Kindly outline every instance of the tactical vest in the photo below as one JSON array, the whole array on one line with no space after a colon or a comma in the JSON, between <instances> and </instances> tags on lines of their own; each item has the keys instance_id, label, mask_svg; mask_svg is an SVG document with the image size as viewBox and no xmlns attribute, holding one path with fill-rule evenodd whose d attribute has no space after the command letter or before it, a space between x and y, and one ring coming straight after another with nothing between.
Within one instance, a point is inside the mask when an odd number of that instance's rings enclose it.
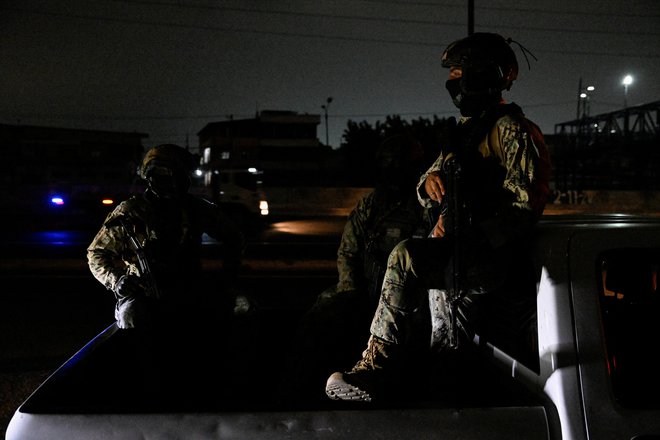
<instances>
[{"instance_id":1,"label":"tactical vest","mask_svg":"<svg viewBox=\"0 0 660 440\"><path fill-rule=\"evenodd\" d=\"M497 214L497 207L504 205L502 198L507 196L502 188L506 172L505 167L499 162L499 158L493 154L484 157L479 150L479 146L485 137L489 135L498 119L506 115L521 115L520 120L524 121L520 107L512 103L493 106L481 118L472 118L466 122L458 125L454 128L451 139L443 149L445 159L454 157L460 165L460 189L457 195L464 210L460 218L468 224L476 224L485 219ZM450 179L451 175L445 174L443 179Z\"/></svg>"}]
</instances>

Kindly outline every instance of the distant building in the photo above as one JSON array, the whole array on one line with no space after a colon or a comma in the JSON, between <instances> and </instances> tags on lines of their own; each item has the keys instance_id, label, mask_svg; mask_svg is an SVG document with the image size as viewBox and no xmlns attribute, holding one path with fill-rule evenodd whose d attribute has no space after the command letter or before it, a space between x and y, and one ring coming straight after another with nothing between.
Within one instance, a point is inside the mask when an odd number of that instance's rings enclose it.
<instances>
[{"instance_id":1,"label":"distant building","mask_svg":"<svg viewBox=\"0 0 660 440\"><path fill-rule=\"evenodd\" d=\"M129 193L138 180L136 172L144 150L142 140L148 136L142 133L101 131L37 126L0 124L0 196L5 206L27 214L32 219L52 211L51 201L56 197L60 202L59 211L82 213L95 212L100 215ZM100 207L104 198L106 206Z\"/></svg>"},{"instance_id":2,"label":"distant building","mask_svg":"<svg viewBox=\"0 0 660 440\"><path fill-rule=\"evenodd\" d=\"M147 137L147 134L19 125L8 125L0 124L0 172L3 184L51 184L59 181L63 182L78 183L125 182L133 177L143 153L142 139Z\"/></svg>"},{"instance_id":3,"label":"distant building","mask_svg":"<svg viewBox=\"0 0 660 440\"><path fill-rule=\"evenodd\" d=\"M318 141L317 130L320 120L320 115L301 114L291 111L278 111L266 110L258 113L254 118L244 119L232 119L208 124L198 132L200 153L204 164L214 170L255 168L264 172L264 183L268 186L287 186L293 184L309 185L322 179L326 169L328 153L331 149Z\"/></svg>"}]
</instances>

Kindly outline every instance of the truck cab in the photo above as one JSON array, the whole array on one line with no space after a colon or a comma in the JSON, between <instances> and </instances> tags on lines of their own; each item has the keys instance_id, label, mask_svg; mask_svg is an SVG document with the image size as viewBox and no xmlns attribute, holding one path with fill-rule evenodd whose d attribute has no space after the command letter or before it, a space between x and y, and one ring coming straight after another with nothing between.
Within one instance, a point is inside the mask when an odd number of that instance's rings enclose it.
<instances>
[{"instance_id":1,"label":"truck cab","mask_svg":"<svg viewBox=\"0 0 660 440\"><path fill-rule=\"evenodd\" d=\"M263 172L255 168L227 168L207 165L199 168L195 171L195 176L192 188L192 192L205 197L218 205L238 224L250 230L257 229L264 225L270 217L270 213L268 199L262 185Z\"/></svg>"}]
</instances>

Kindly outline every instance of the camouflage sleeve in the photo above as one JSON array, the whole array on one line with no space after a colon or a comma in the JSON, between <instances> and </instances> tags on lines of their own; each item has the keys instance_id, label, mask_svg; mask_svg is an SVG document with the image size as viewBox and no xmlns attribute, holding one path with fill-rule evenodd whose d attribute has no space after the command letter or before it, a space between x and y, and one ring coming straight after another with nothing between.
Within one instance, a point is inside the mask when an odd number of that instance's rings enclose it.
<instances>
[{"instance_id":1,"label":"camouflage sleeve","mask_svg":"<svg viewBox=\"0 0 660 440\"><path fill-rule=\"evenodd\" d=\"M366 232L366 222L373 203L373 192L362 198L352 211L344 228L337 254L337 265L339 277L337 288L338 292L353 290L357 290L364 287L363 265L365 236Z\"/></svg>"},{"instance_id":2,"label":"camouflage sleeve","mask_svg":"<svg viewBox=\"0 0 660 440\"><path fill-rule=\"evenodd\" d=\"M499 120L487 138L491 150L498 158L506 170L503 185L504 195L497 216L484 222L480 226L492 246L496 247L508 241L525 236L542 213L548 198L550 167L548 152L539 129L532 123L525 120L521 121L507 115Z\"/></svg>"},{"instance_id":3,"label":"camouflage sleeve","mask_svg":"<svg viewBox=\"0 0 660 440\"><path fill-rule=\"evenodd\" d=\"M490 141L493 151L498 157L505 168L506 172L503 186L505 191L512 195L512 206L538 215L542 213L548 198L549 192L548 184L550 171L549 156L540 130L530 121L519 121L511 117L505 117L500 119L490 134Z\"/></svg>"},{"instance_id":4,"label":"camouflage sleeve","mask_svg":"<svg viewBox=\"0 0 660 440\"><path fill-rule=\"evenodd\" d=\"M417 185L417 198L421 205L425 208L433 208L433 203L424 189L424 184L428 176L432 173L441 170L444 159L442 152L426 172L421 175L419 181Z\"/></svg>"},{"instance_id":5,"label":"camouflage sleeve","mask_svg":"<svg viewBox=\"0 0 660 440\"><path fill-rule=\"evenodd\" d=\"M136 268L124 260L123 256L126 252L125 235L123 230L120 225L109 226L111 220L121 215L122 205L119 205L107 218L103 225L90 244L87 249L87 257L88 265L93 276L107 288L113 292L119 278L123 275L129 272L136 272Z\"/></svg>"}]
</instances>

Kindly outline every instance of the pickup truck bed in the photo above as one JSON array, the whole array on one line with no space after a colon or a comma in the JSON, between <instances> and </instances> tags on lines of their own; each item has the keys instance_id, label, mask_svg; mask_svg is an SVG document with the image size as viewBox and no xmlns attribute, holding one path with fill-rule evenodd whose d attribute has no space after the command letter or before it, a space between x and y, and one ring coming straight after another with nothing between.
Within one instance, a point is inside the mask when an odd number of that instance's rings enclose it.
<instances>
[{"instance_id":1,"label":"pickup truck bed","mask_svg":"<svg viewBox=\"0 0 660 440\"><path fill-rule=\"evenodd\" d=\"M348 403L323 400L293 403L281 400L277 382L286 367L286 339L300 312L276 310L237 320L233 349L224 354L226 368L204 386L180 396L173 391L168 399L156 402L136 392L145 378L132 374L120 374L126 359L126 341L112 324L55 372L17 410L7 430L7 440L92 438L97 439L188 438L211 439L386 438L555 439L660 439L660 377L652 361L660 330L657 319L660 309L657 275L660 262L660 219L637 216L546 216L539 225L534 257L535 287L518 295L529 297L534 320L533 347L517 347L503 331L480 334L466 351L410 375L414 384L407 392L377 404ZM268 340L282 342L265 344L261 329L269 329ZM179 377L172 376L172 390L178 389Z\"/></svg>"}]
</instances>

